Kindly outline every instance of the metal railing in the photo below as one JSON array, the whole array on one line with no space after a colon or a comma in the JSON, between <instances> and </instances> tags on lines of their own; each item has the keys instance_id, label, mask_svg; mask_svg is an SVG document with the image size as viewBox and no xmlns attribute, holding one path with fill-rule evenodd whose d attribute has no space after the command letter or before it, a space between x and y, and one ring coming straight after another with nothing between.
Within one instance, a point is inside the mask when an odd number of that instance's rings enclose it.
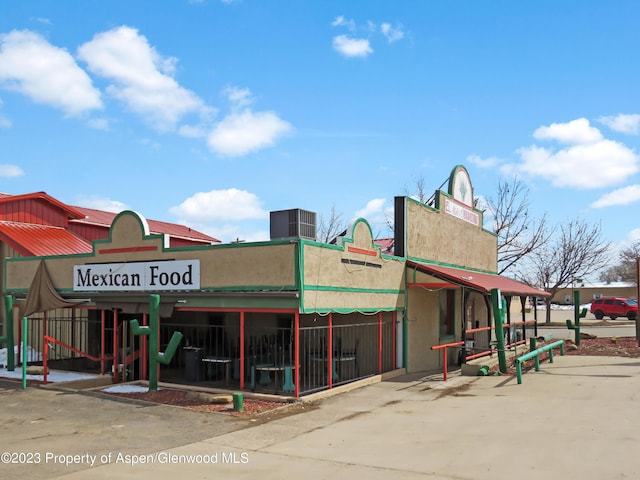
<instances>
[{"instance_id":1,"label":"metal railing","mask_svg":"<svg viewBox=\"0 0 640 480\"><path fill-rule=\"evenodd\" d=\"M483 327L465 330L465 360L468 361L485 356L492 355L494 351L494 342L491 340L495 338L495 326ZM526 343L528 339L535 336L536 320L525 320L527 321L507 323L503 324L505 336L505 348L510 349Z\"/></svg>"}]
</instances>

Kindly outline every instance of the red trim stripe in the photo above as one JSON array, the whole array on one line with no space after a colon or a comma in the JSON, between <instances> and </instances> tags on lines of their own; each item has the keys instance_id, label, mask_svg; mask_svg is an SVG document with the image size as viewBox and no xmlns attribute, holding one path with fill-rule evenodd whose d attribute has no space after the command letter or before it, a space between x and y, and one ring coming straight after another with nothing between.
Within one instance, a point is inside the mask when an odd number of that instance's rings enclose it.
<instances>
[{"instance_id":1,"label":"red trim stripe","mask_svg":"<svg viewBox=\"0 0 640 480\"><path fill-rule=\"evenodd\" d=\"M125 247L121 248L103 249L99 250L100 255L101 254L125 253L132 252L155 251L159 250L157 246L145 246L143 247Z\"/></svg>"},{"instance_id":2,"label":"red trim stripe","mask_svg":"<svg viewBox=\"0 0 640 480\"><path fill-rule=\"evenodd\" d=\"M372 250L362 249L357 247L349 246L348 251L352 253L359 253L371 256L377 256L377 252Z\"/></svg>"}]
</instances>

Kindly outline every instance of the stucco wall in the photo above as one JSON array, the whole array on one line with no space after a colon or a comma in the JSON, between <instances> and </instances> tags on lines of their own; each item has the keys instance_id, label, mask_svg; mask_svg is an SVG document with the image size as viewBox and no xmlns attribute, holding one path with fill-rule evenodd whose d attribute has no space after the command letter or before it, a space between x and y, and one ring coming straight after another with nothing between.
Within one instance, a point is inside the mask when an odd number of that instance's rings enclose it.
<instances>
[{"instance_id":1,"label":"stucco wall","mask_svg":"<svg viewBox=\"0 0 640 480\"><path fill-rule=\"evenodd\" d=\"M381 255L380 248L373 245L370 228L365 221L356 222L351 236L345 239L337 246L308 242L303 243L303 307L305 312L317 310L366 310L371 311L383 309L390 310L404 307L404 262L400 259Z\"/></svg>"},{"instance_id":2,"label":"stucco wall","mask_svg":"<svg viewBox=\"0 0 640 480\"><path fill-rule=\"evenodd\" d=\"M145 236L140 223L135 215L122 215L113 223L111 239L94 242L94 255L82 255L51 257L45 260L51 278L57 290L68 292L73 290L73 266L97 263L109 263L172 260L200 260L200 287L204 290L209 289L238 287L245 288L257 288L264 287L292 289L296 287L296 260L294 243L216 245L208 247L203 247L167 249L163 248L163 236ZM10 291L28 290L41 258L32 258L6 262L6 288Z\"/></svg>"},{"instance_id":3,"label":"stucco wall","mask_svg":"<svg viewBox=\"0 0 640 480\"><path fill-rule=\"evenodd\" d=\"M407 325L407 347L409 352L407 368L408 373L437 369L440 365L440 353L430 350L431 346L439 344L439 293L435 291L428 291L416 288L410 288L408 294Z\"/></svg>"},{"instance_id":4,"label":"stucco wall","mask_svg":"<svg viewBox=\"0 0 640 480\"><path fill-rule=\"evenodd\" d=\"M497 271L497 237L490 232L483 230L481 226L474 225L447 213L443 209L437 210L418 202L407 199L406 204L406 222L407 256L417 258L427 259L430 261L444 263L493 272ZM441 205L446 194L439 191Z\"/></svg>"}]
</instances>

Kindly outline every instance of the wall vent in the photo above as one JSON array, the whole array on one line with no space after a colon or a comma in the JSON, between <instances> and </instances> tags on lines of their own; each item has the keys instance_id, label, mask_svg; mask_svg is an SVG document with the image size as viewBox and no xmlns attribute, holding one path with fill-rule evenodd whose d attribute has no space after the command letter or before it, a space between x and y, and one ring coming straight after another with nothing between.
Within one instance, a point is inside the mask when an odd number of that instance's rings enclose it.
<instances>
[{"instance_id":1,"label":"wall vent","mask_svg":"<svg viewBox=\"0 0 640 480\"><path fill-rule=\"evenodd\" d=\"M289 210L274 211L270 212L270 237L273 241L275 239L294 238L302 238L316 240L316 213L300 209L291 209Z\"/></svg>"}]
</instances>

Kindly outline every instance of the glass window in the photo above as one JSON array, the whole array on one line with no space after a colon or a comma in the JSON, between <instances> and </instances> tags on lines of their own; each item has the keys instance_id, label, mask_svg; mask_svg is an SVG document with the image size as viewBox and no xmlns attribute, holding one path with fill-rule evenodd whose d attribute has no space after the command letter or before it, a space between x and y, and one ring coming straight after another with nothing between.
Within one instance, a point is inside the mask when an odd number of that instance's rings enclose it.
<instances>
[{"instance_id":1,"label":"glass window","mask_svg":"<svg viewBox=\"0 0 640 480\"><path fill-rule=\"evenodd\" d=\"M440 293L440 337L453 336L455 332L454 326L455 314L455 290L442 290Z\"/></svg>"}]
</instances>

